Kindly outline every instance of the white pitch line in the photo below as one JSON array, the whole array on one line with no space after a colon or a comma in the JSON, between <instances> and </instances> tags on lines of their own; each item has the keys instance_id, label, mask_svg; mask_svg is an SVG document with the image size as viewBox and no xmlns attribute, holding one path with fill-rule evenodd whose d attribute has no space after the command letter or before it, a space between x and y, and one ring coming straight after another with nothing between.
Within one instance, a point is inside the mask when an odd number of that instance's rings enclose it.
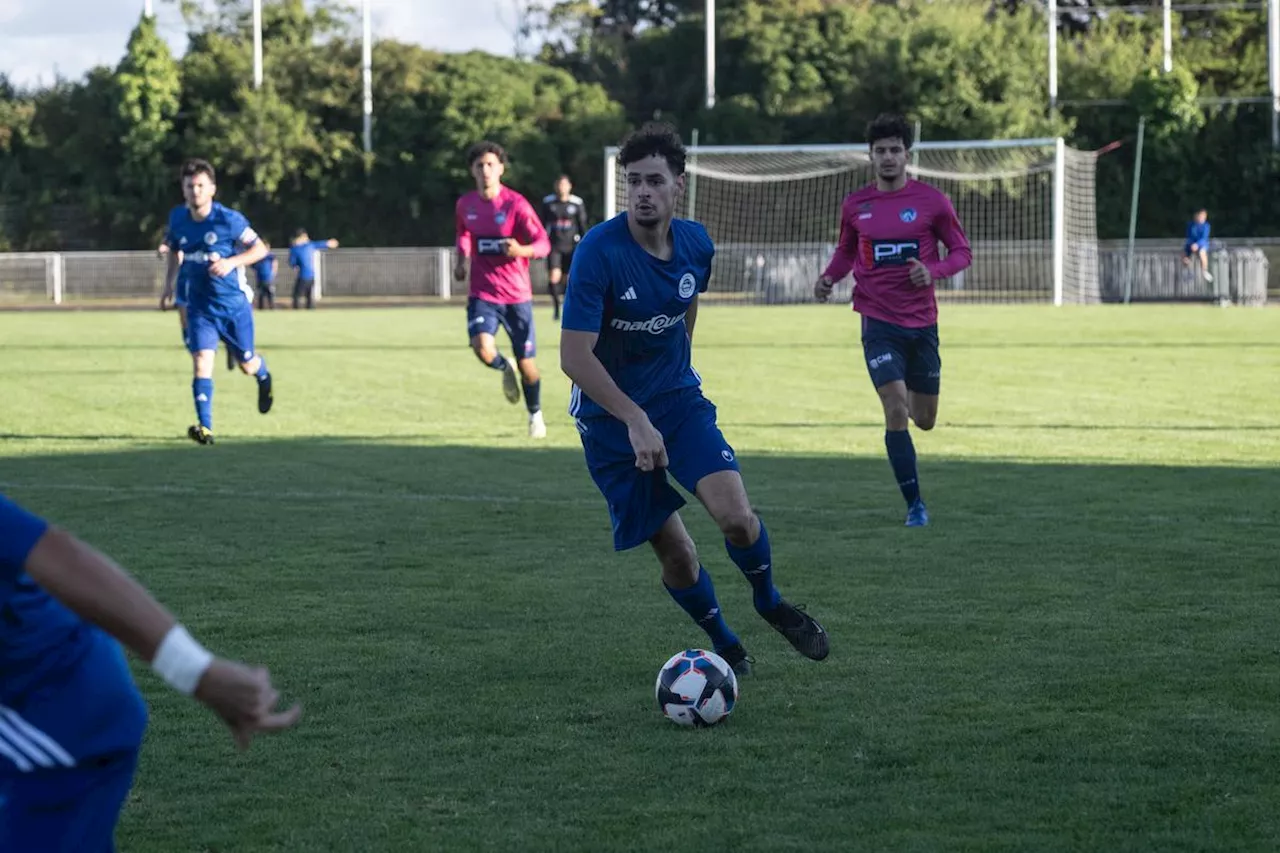
<instances>
[{"instance_id":1,"label":"white pitch line","mask_svg":"<svg viewBox=\"0 0 1280 853\"><path fill-rule=\"evenodd\" d=\"M406 503L484 503L552 505L597 508L602 506L602 500L566 497L436 493L378 492L335 490L314 491L298 490L255 491L255 498L277 501L303 500L351 502L356 501ZM86 493L191 496L242 497L244 490L225 488L200 488L172 485L119 485L72 483L21 483L0 481L0 490L65 491ZM838 508L805 506L755 505L761 513L785 512L828 517L877 517L886 514L885 508ZM948 509L945 516L966 519L995 518L1040 521L1062 519L1061 512L1031 512L1025 511L973 512L960 509ZM1247 516L1227 516L1213 521L1241 526L1280 527L1280 520ZM1153 525L1183 525L1186 519L1165 515L1147 515L1136 520ZM1083 516L1076 516L1077 520L1089 520ZM1098 520L1111 520L1108 515Z\"/></svg>"}]
</instances>

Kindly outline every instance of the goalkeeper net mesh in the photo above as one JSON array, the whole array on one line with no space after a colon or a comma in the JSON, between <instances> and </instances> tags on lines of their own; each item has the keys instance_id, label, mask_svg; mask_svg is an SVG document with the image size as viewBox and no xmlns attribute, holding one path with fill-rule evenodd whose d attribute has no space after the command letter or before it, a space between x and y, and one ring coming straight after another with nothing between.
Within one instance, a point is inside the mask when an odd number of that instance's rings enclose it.
<instances>
[{"instance_id":1,"label":"goalkeeper net mesh","mask_svg":"<svg viewBox=\"0 0 1280 853\"><path fill-rule=\"evenodd\" d=\"M1049 139L969 143L921 143L910 152L909 176L932 184L950 196L971 243L975 262L967 271L937 284L939 298L980 302L1100 302L1095 190L1096 156ZM704 147L690 148L687 187L676 214L703 222L718 248L710 294L744 301L778 303L809 301L813 284L829 260L838 240L840 208L846 195L874 180L865 146ZM615 185L606 191L606 214L612 216L625 206L626 190L613 148L607 154L607 167ZM848 278L837 287L836 296L847 301L853 283Z\"/></svg>"}]
</instances>

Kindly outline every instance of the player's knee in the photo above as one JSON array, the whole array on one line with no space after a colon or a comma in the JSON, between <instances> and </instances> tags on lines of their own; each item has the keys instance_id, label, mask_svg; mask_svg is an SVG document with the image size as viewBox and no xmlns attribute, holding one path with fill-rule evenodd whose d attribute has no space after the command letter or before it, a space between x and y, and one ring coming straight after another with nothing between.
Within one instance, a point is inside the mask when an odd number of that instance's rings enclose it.
<instances>
[{"instance_id":1,"label":"player's knee","mask_svg":"<svg viewBox=\"0 0 1280 853\"><path fill-rule=\"evenodd\" d=\"M910 415L910 411L906 401L885 401L884 410L887 429L898 430L907 428Z\"/></svg>"},{"instance_id":2,"label":"player's knee","mask_svg":"<svg viewBox=\"0 0 1280 853\"><path fill-rule=\"evenodd\" d=\"M677 588L685 588L697 582L699 561L696 548L691 538L687 536L666 538L654 543L662 568L663 580L670 586Z\"/></svg>"},{"instance_id":3,"label":"player's knee","mask_svg":"<svg viewBox=\"0 0 1280 853\"><path fill-rule=\"evenodd\" d=\"M756 514L748 508L735 508L719 515L716 520L721 531L727 540L740 547L748 547L756 533Z\"/></svg>"},{"instance_id":4,"label":"player's knee","mask_svg":"<svg viewBox=\"0 0 1280 853\"><path fill-rule=\"evenodd\" d=\"M936 412L919 412L914 418L915 424L918 429L925 431L930 431L936 426Z\"/></svg>"},{"instance_id":5,"label":"player's knee","mask_svg":"<svg viewBox=\"0 0 1280 853\"><path fill-rule=\"evenodd\" d=\"M472 349L477 358L486 364L490 364L496 355L496 348L490 345L483 343L477 342L472 344Z\"/></svg>"}]
</instances>

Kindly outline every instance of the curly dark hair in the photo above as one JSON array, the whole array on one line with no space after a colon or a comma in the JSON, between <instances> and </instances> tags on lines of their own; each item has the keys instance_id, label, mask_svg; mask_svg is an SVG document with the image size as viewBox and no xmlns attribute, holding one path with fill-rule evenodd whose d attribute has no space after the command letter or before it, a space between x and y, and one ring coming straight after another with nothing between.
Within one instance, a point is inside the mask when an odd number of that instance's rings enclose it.
<instances>
[{"instance_id":1,"label":"curly dark hair","mask_svg":"<svg viewBox=\"0 0 1280 853\"><path fill-rule=\"evenodd\" d=\"M885 113L878 116L868 124L866 132L866 140L869 147L874 146L877 141L895 138L901 139L906 149L910 149L914 143L912 127L903 115Z\"/></svg>"},{"instance_id":2,"label":"curly dark hair","mask_svg":"<svg viewBox=\"0 0 1280 853\"><path fill-rule=\"evenodd\" d=\"M216 173L214 168L208 161L198 158L192 158L185 161L181 169L180 178L184 179L188 177L193 177L200 174L204 174L209 178L210 182L216 184Z\"/></svg>"},{"instance_id":3,"label":"curly dark hair","mask_svg":"<svg viewBox=\"0 0 1280 853\"><path fill-rule=\"evenodd\" d=\"M622 141L617 161L623 168L646 157L659 156L665 159L673 175L678 176L685 172L687 152L678 132L671 124L663 122L649 122L631 133Z\"/></svg>"},{"instance_id":4,"label":"curly dark hair","mask_svg":"<svg viewBox=\"0 0 1280 853\"><path fill-rule=\"evenodd\" d=\"M506 165L508 162L507 154L504 148L500 145L494 142L485 140L475 143L468 148L466 156L466 161L469 169L475 162L486 154L494 154L502 164Z\"/></svg>"}]
</instances>

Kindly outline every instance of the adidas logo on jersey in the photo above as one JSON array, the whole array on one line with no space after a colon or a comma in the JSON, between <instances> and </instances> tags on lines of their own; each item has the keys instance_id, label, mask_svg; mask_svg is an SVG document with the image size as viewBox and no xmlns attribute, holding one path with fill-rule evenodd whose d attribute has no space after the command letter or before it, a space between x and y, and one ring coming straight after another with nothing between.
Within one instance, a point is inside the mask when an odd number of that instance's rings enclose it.
<instances>
[{"instance_id":1,"label":"adidas logo on jersey","mask_svg":"<svg viewBox=\"0 0 1280 853\"><path fill-rule=\"evenodd\" d=\"M629 287L620 298L622 301L630 301L635 300L638 298L636 293L634 287Z\"/></svg>"}]
</instances>

